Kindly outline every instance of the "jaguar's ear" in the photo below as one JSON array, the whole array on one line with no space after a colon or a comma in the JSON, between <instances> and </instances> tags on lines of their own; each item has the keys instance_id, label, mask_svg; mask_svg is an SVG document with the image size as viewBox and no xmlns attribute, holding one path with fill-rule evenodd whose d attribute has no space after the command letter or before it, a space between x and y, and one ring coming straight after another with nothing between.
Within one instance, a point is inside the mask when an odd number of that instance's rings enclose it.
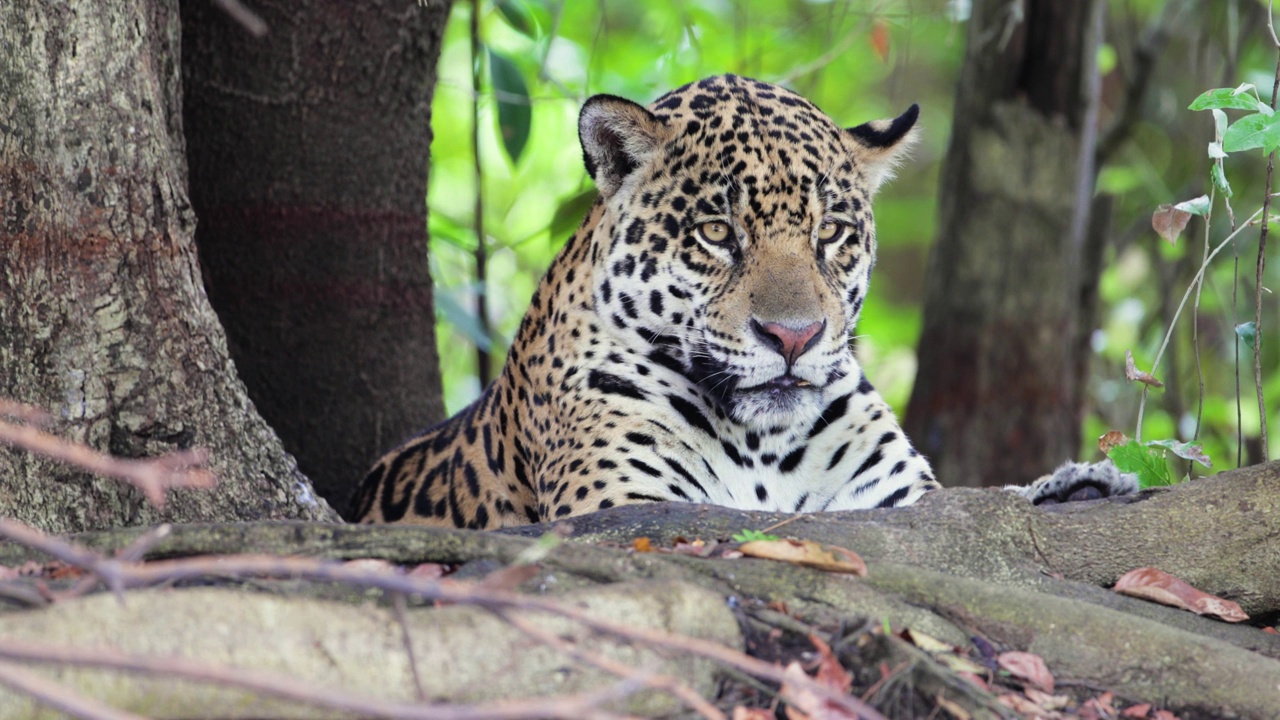
<instances>
[{"instance_id":1,"label":"jaguar's ear","mask_svg":"<svg viewBox=\"0 0 1280 720\"><path fill-rule=\"evenodd\" d=\"M870 182L870 191L873 195L882 184L892 178L896 169L900 165L919 138L920 130L915 126L919 115L919 106L915 103L897 118L871 121L847 130L856 142L855 158Z\"/></svg>"},{"instance_id":2,"label":"jaguar's ear","mask_svg":"<svg viewBox=\"0 0 1280 720\"><path fill-rule=\"evenodd\" d=\"M579 133L586 169L595 181L602 197L609 198L620 188L627 176L648 160L667 139L669 132L668 126L639 104L616 96L602 94L591 97L582 108L579 123Z\"/></svg>"}]
</instances>

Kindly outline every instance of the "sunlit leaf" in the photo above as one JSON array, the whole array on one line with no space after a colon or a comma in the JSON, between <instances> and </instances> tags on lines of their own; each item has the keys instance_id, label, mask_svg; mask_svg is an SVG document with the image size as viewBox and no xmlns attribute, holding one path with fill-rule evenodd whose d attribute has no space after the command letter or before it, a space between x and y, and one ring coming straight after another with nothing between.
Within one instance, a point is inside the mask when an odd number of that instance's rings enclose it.
<instances>
[{"instance_id":1,"label":"sunlit leaf","mask_svg":"<svg viewBox=\"0 0 1280 720\"><path fill-rule=\"evenodd\" d=\"M1229 153L1261 148L1268 154L1280 147L1280 115L1267 116L1260 112L1241 118L1231 125L1223 135L1223 149Z\"/></svg>"},{"instance_id":2,"label":"sunlit leaf","mask_svg":"<svg viewBox=\"0 0 1280 720\"><path fill-rule=\"evenodd\" d=\"M1125 444L1132 440L1120 431L1113 430L1105 433L1099 437L1098 444L1100 451L1105 454L1110 453L1111 450L1117 446Z\"/></svg>"},{"instance_id":3,"label":"sunlit leaf","mask_svg":"<svg viewBox=\"0 0 1280 720\"><path fill-rule=\"evenodd\" d=\"M1208 144L1208 156L1212 159L1221 159L1227 157L1227 154L1223 151L1221 142L1213 141Z\"/></svg>"},{"instance_id":4,"label":"sunlit leaf","mask_svg":"<svg viewBox=\"0 0 1280 720\"><path fill-rule=\"evenodd\" d=\"M1201 195L1201 196L1175 204L1173 207L1178 210L1202 217L1209 214L1211 207L1209 199L1207 195Z\"/></svg>"},{"instance_id":5,"label":"sunlit leaf","mask_svg":"<svg viewBox=\"0 0 1280 720\"><path fill-rule=\"evenodd\" d=\"M531 107L528 89L525 79L517 65L503 54L489 49L489 64L492 84L497 97L498 119L500 133L503 145L514 164L518 162L529 138L531 119Z\"/></svg>"},{"instance_id":6,"label":"sunlit leaf","mask_svg":"<svg viewBox=\"0 0 1280 720\"><path fill-rule=\"evenodd\" d=\"M1159 447L1169 450L1179 457L1196 462L1207 468L1212 468L1211 459L1205 454L1199 444L1181 442L1170 439L1165 440L1149 441L1145 443L1150 447Z\"/></svg>"},{"instance_id":7,"label":"sunlit leaf","mask_svg":"<svg viewBox=\"0 0 1280 720\"><path fill-rule=\"evenodd\" d=\"M1256 97L1239 91L1239 88L1220 88L1203 92L1190 104L1189 109L1195 111L1210 109L1237 109L1257 111L1259 103Z\"/></svg>"},{"instance_id":8,"label":"sunlit leaf","mask_svg":"<svg viewBox=\"0 0 1280 720\"><path fill-rule=\"evenodd\" d=\"M1146 446L1132 439L1127 443L1113 447L1107 455L1121 472L1136 474L1141 488L1158 487L1171 485L1175 482L1170 475L1167 463L1162 452Z\"/></svg>"},{"instance_id":9,"label":"sunlit leaf","mask_svg":"<svg viewBox=\"0 0 1280 720\"><path fill-rule=\"evenodd\" d=\"M1256 340L1257 328L1255 322L1249 320L1249 322L1238 324L1235 328L1236 333L1241 340L1243 340L1250 349L1254 348Z\"/></svg>"},{"instance_id":10,"label":"sunlit leaf","mask_svg":"<svg viewBox=\"0 0 1280 720\"><path fill-rule=\"evenodd\" d=\"M476 248L475 235L473 229L462 226L451 219L439 213L432 212L430 215L428 229L430 236L433 240L441 240L461 249L471 252Z\"/></svg>"}]
</instances>

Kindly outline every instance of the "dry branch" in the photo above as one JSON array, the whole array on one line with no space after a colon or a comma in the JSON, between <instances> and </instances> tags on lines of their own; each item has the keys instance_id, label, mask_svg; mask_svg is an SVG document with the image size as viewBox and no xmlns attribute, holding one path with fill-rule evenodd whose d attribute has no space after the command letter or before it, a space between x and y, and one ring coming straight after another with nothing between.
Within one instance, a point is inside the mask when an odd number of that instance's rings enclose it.
<instances>
[{"instance_id":1,"label":"dry branch","mask_svg":"<svg viewBox=\"0 0 1280 720\"><path fill-rule=\"evenodd\" d=\"M154 458L137 460L116 458L96 451L85 445L66 440L32 427L0 421L0 441L86 470L92 473L124 481L140 489L156 508L164 505L166 491L171 488L210 488L217 482L212 473L202 468L208 458L207 452L200 449L180 451Z\"/></svg>"}]
</instances>

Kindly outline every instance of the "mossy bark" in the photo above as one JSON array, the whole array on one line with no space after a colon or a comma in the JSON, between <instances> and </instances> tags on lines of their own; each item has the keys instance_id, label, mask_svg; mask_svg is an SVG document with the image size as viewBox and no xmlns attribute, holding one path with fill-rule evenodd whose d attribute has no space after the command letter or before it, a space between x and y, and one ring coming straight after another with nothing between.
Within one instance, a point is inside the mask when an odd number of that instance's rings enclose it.
<instances>
[{"instance_id":1,"label":"mossy bark","mask_svg":"<svg viewBox=\"0 0 1280 720\"><path fill-rule=\"evenodd\" d=\"M331 520L337 516L312 488L250 401L227 354L225 336L205 296L193 241L195 220L187 194L185 148L180 109L178 2L171 0L111 4L3 3L0 13L0 189L0 396L36 405L54 415L53 431L122 457L143 457L191 447L207 448L220 483L216 491L176 491L162 511L151 508L139 493L112 479L95 478L9 447L0 447L0 514L60 532L133 524L272 518Z\"/></svg>"}]
</instances>

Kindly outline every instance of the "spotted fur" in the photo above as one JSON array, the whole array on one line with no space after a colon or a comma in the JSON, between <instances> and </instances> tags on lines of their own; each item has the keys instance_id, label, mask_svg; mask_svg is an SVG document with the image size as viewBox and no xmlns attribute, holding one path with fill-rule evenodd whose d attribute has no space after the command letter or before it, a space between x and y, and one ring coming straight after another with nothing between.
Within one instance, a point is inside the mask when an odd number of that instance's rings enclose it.
<instances>
[{"instance_id":1,"label":"spotted fur","mask_svg":"<svg viewBox=\"0 0 1280 720\"><path fill-rule=\"evenodd\" d=\"M877 242L870 202L914 140L917 107L896 118L843 130L809 102L785 88L726 74L681 87L645 107L614 96L594 96L583 107L579 127L585 162L601 197L549 268L533 297L499 378L466 410L388 453L370 471L355 502L354 517L367 522L405 522L487 528L551 520L630 503L678 500L752 509L804 512L909 505L937 486L928 461L917 452L859 366L848 342L866 295Z\"/></svg>"}]
</instances>

